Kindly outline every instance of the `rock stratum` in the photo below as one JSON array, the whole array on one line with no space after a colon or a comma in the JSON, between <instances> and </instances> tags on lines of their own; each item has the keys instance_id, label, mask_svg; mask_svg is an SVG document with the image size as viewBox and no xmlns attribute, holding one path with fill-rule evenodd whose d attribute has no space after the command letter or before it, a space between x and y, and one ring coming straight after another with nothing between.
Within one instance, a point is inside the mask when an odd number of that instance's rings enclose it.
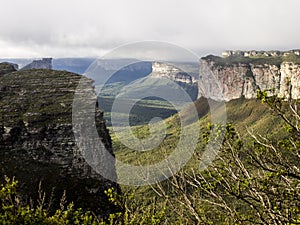
<instances>
[{"instance_id":1,"label":"rock stratum","mask_svg":"<svg viewBox=\"0 0 300 225\"><path fill-rule=\"evenodd\" d=\"M195 101L197 99L198 93L198 83L196 78L195 77L195 73L198 73L199 68L198 65L194 65L191 63L176 63L172 64L163 62L152 62L152 72L149 76L149 78L153 79L160 80L166 79L174 82L181 88L186 91L186 93L190 96L191 100ZM163 90L168 88L161 86L160 89ZM159 86L159 83L164 83L162 82L157 82L156 86ZM168 81L165 85L171 85ZM173 96L176 96L176 92L175 95ZM176 89L176 84L175 87Z\"/></svg>"},{"instance_id":2,"label":"rock stratum","mask_svg":"<svg viewBox=\"0 0 300 225\"><path fill-rule=\"evenodd\" d=\"M188 84L192 85L197 83L196 79L187 72L177 67L173 65L167 63L159 62L153 62L152 65L152 72L151 76L155 78L167 78L172 80L176 82L179 82Z\"/></svg>"},{"instance_id":3,"label":"rock stratum","mask_svg":"<svg viewBox=\"0 0 300 225\"><path fill-rule=\"evenodd\" d=\"M0 76L1 76L8 73L15 72L17 69L15 64L13 64L5 62L6 63L0 63Z\"/></svg>"},{"instance_id":4,"label":"rock stratum","mask_svg":"<svg viewBox=\"0 0 300 225\"><path fill-rule=\"evenodd\" d=\"M297 51L293 51L276 53L276 55L271 55L271 52L261 52L258 54L250 57L245 52L230 53L230 55L223 58L211 55L203 58L200 61L199 92L198 97L205 97L214 99L227 101L244 97L248 99L256 98L257 90L267 91L269 95L275 95L281 98L285 98L300 99L300 58Z\"/></svg>"},{"instance_id":5,"label":"rock stratum","mask_svg":"<svg viewBox=\"0 0 300 225\"><path fill-rule=\"evenodd\" d=\"M83 82L93 91L93 81L82 76L68 72L43 69L36 69L32 70L25 70L1 74L0 79L0 177L3 181L4 175L15 178L20 181L20 187L23 201L37 203L39 197L38 192L40 184L47 197L47 201L51 203L51 208L58 208L62 196L65 190L67 203L74 202L75 206L95 212L99 217L104 217L115 210L114 206L110 204L104 191L112 187L119 190L118 185L111 181L107 180L94 171L84 159L75 142L72 124L72 106L74 93L79 81ZM98 134L107 151L113 155L111 140L103 119L103 113L97 108L94 115ZM116 176L115 165L109 165L112 174ZM93 141L88 132L85 132L87 141ZM4 66L0 64L0 69Z\"/></svg>"}]
</instances>

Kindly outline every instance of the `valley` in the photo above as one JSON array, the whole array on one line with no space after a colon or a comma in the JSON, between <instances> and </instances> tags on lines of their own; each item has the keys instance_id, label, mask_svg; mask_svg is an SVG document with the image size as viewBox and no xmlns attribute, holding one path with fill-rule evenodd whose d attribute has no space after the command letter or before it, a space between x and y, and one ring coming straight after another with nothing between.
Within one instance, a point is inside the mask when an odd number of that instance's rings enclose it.
<instances>
[{"instance_id":1,"label":"valley","mask_svg":"<svg viewBox=\"0 0 300 225\"><path fill-rule=\"evenodd\" d=\"M61 198L75 206L72 216L82 223L85 219L87 224L297 224L300 218L299 139L299 96L300 84L299 71L300 57L297 50L285 52L270 51L260 52L227 51L220 57L211 55L199 59L199 65L183 62L137 62L119 69L120 65L128 63L131 59L98 60L84 59L58 59L60 71L50 59L37 60L20 69L15 65L16 61L0 64L0 122L1 178L0 201L4 206L1 210L12 218L24 219L23 215L35 212L42 221L59 221L66 209L61 209ZM22 201L5 192L16 185L4 176L14 177L20 182L19 191ZM41 195L38 191L39 187L45 192L45 205L49 204L49 212L41 206ZM10 207L19 207L20 213L11 214ZM67 69L81 71L83 75L67 72ZM24 211L26 207L31 207L30 212Z\"/></svg>"}]
</instances>

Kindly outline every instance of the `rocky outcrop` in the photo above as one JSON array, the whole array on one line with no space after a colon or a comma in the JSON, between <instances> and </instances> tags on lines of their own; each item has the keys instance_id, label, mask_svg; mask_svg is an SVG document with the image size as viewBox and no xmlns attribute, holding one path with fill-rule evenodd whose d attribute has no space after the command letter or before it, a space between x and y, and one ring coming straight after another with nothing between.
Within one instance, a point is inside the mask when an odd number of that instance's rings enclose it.
<instances>
[{"instance_id":1,"label":"rocky outcrop","mask_svg":"<svg viewBox=\"0 0 300 225\"><path fill-rule=\"evenodd\" d=\"M16 71L17 69L15 66L15 64L10 64L12 63L3 62L5 63L0 63L0 76L2 75Z\"/></svg>"},{"instance_id":2,"label":"rocky outcrop","mask_svg":"<svg viewBox=\"0 0 300 225\"><path fill-rule=\"evenodd\" d=\"M52 69L52 58L44 58L40 60L35 60L29 64L25 66L22 68L21 69L21 70L34 69Z\"/></svg>"},{"instance_id":3,"label":"rocky outcrop","mask_svg":"<svg viewBox=\"0 0 300 225\"><path fill-rule=\"evenodd\" d=\"M192 100L196 100L198 95L198 83L196 79L191 74L195 73L195 71L193 71L198 69L198 67L197 66L189 65L189 67L186 65L178 65L178 66L166 63L160 62L153 62L152 65L152 73L148 76L151 78L159 79L163 79L165 78L174 81L180 86L188 93ZM182 70L184 69L179 68L179 66L185 69L187 69L187 71Z\"/></svg>"},{"instance_id":4,"label":"rocky outcrop","mask_svg":"<svg viewBox=\"0 0 300 225\"><path fill-rule=\"evenodd\" d=\"M278 95L280 97L284 97L288 98L299 99L300 97L300 65L290 62L283 62L280 67L280 87Z\"/></svg>"},{"instance_id":5,"label":"rocky outcrop","mask_svg":"<svg viewBox=\"0 0 300 225\"><path fill-rule=\"evenodd\" d=\"M40 70L26 70L15 72L0 76L0 180L5 175L16 178L20 183L23 200L36 202L38 198L38 188L40 181L42 189L48 195L48 202L52 197L51 208L57 208L65 189L67 203L74 202L75 206L94 211L98 216L104 216L113 211L114 207L108 200L103 190L113 187L118 190L118 186L111 181L107 180L94 171L92 167L86 162L75 141L72 123L72 106L75 90L80 80L93 91L92 80L68 72L38 69ZM102 112L98 108L94 115L98 133L102 142L108 151L113 154L110 136L105 125ZM112 174L116 174L115 165L109 165ZM92 142L89 134L86 130L86 140Z\"/></svg>"},{"instance_id":6,"label":"rocky outcrop","mask_svg":"<svg viewBox=\"0 0 300 225\"><path fill-rule=\"evenodd\" d=\"M255 59L240 57L236 58L232 57L224 58L210 56L201 59L201 65L199 81L199 97L203 96L209 98L227 101L243 97L248 99L252 98L256 98L257 90L268 91L268 95L275 95L282 98L287 98L300 99L300 68L298 56L293 51L293 60L289 60L289 58L279 57L253 58Z\"/></svg>"},{"instance_id":7,"label":"rocky outcrop","mask_svg":"<svg viewBox=\"0 0 300 225\"><path fill-rule=\"evenodd\" d=\"M196 83L196 79L187 73L188 72L183 71L175 66L170 64L159 62L153 62L152 65L152 72L151 76L154 78L164 78L164 77L175 81L178 82L190 84L192 85L192 84Z\"/></svg>"}]
</instances>

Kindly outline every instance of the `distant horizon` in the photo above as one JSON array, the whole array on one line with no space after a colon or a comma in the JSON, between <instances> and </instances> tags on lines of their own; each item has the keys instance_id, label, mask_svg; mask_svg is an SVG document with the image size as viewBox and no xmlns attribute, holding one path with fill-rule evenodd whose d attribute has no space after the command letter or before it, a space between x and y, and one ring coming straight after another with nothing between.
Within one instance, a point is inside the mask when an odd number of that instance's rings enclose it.
<instances>
[{"instance_id":1,"label":"distant horizon","mask_svg":"<svg viewBox=\"0 0 300 225\"><path fill-rule=\"evenodd\" d=\"M257 52L264 51L273 51L286 52L294 50L300 50L300 46L297 48L288 48L282 49L278 48L270 49L271 48L263 49L254 49L250 48L240 49L234 49L214 50L210 51L212 52L206 51L205 52L207 53L197 54L197 52L195 51L191 51L195 53L200 57L198 58L204 57L209 55L222 56L222 53L226 51L259 51ZM0 55L0 59L1 61L7 59L17 60L30 59L40 59L44 58L61 59L101 59L105 54L101 55L103 56L90 55L84 56L71 56L73 55L67 56L51 56L47 55L43 56L37 56L17 57L4 57ZM130 57L119 57L115 58L110 58L111 60L116 59L130 59Z\"/></svg>"}]
</instances>

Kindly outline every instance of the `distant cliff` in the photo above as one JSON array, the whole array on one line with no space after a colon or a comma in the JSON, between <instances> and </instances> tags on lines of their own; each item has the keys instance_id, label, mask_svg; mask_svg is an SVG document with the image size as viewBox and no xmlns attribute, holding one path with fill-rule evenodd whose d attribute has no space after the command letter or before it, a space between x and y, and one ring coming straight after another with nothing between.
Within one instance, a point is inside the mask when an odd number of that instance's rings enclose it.
<instances>
[{"instance_id":1,"label":"distant cliff","mask_svg":"<svg viewBox=\"0 0 300 225\"><path fill-rule=\"evenodd\" d=\"M98 175L86 162L82 156L75 142L72 124L72 104L75 90L80 80L86 83L93 91L92 80L86 78L81 80L82 76L64 71L57 71L41 69L25 70L10 73L0 76L0 180L5 175L15 178L20 181L23 200L35 203L38 197L38 186L41 181L43 191L47 193L48 201L52 194L52 207L57 208L64 191L66 189L66 202L75 202L75 206L90 210L101 216L106 215L114 210L114 206L110 204L104 191L110 187L119 188L116 184ZM111 140L103 119L103 113L97 108L94 116L100 138L107 150L113 154ZM87 141L92 141L88 132L86 132ZM115 173L115 165L110 165L111 171Z\"/></svg>"},{"instance_id":2,"label":"distant cliff","mask_svg":"<svg viewBox=\"0 0 300 225\"><path fill-rule=\"evenodd\" d=\"M192 84L196 83L196 82L195 78L190 75L186 72L170 64L159 62L153 62L152 65L152 72L151 76L157 78L168 78L177 82L185 83L189 84L193 85Z\"/></svg>"},{"instance_id":3,"label":"distant cliff","mask_svg":"<svg viewBox=\"0 0 300 225\"><path fill-rule=\"evenodd\" d=\"M156 78L161 79L166 78L171 80L174 81L186 91L190 96L192 100L196 100L198 95L198 84L197 80L193 75L198 72L198 66L196 65L190 64L178 63L178 67L176 64L174 65L168 63L160 62L152 62L152 72L149 76L152 78ZM187 71L184 70L186 69Z\"/></svg>"},{"instance_id":4,"label":"distant cliff","mask_svg":"<svg viewBox=\"0 0 300 225\"><path fill-rule=\"evenodd\" d=\"M243 97L250 99L256 97L257 90L268 90L269 95L275 95L284 98L291 98L296 99L300 98L300 58L296 49L289 52L281 52L276 55L272 56L270 52L266 53L265 55L245 56L245 52L232 53L231 55L223 58L215 56L208 56L201 59L201 66L199 81L199 97L203 96L227 101Z\"/></svg>"},{"instance_id":5,"label":"distant cliff","mask_svg":"<svg viewBox=\"0 0 300 225\"><path fill-rule=\"evenodd\" d=\"M21 69L21 70L34 69L52 69L52 58L44 58L40 60L35 60L29 64L25 66L22 68Z\"/></svg>"}]
</instances>

